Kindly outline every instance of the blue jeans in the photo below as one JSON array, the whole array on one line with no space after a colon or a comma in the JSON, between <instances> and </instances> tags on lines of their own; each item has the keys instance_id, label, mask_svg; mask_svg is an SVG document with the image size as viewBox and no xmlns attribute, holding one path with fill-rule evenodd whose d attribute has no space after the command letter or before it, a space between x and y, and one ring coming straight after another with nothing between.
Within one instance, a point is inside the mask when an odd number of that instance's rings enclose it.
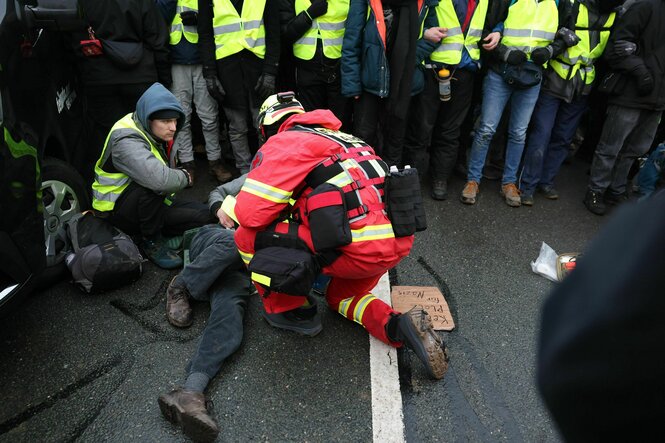
<instances>
[{"instance_id":1,"label":"blue jeans","mask_svg":"<svg viewBox=\"0 0 665 443\"><path fill-rule=\"evenodd\" d=\"M482 171L490 143L498 125L505 107L510 99L511 106L508 133L508 138L502 184L517 183L517 172L524 147L528 125L539 94L540 84L526 89L517 89L507 84L498 73L490 70L484 80L482 108L480 122L475 134L470 154L468 172L468 180L479 182L482 176Z\"/></svg>"},{"instance_id":2,"label":"blue jeans","mask_svg":"<svg viewBox=\"0 0 665 443\"><path fill-rule=\"evenodd\" d=\"M531 118L530 130L524 158L523 167L520 179L520 188L525 195L532 195L537 185L547 189L553 186L554 179L567 156L571 142L581 118L587 108L587 96L579 97L568 103L543 91L540 95Z\"/></svg>"},{"instance_id":3,"label":"blue jeans","mask_svg":"<svg viewBox=\"0 0 665 443\"><path fill-rule=\"evenodd\" d=\"M251 281L241 260L234 241L234 231L225 229L219 225L206 225L201 228L192 241L190 249L191 263L184 268L180 274L180 278L194 299L202 301L209 300L211 307L209 318L201 337L197 349L187 367L187 374L202 372L212 378L217 374L224 360L239 348L243 335L243 317L250 294Z\"/></svg>"},{"instance_id":4,"label":"blue jeans","mask_svg":"<svg viewBox=\"0 0 665 443\"><path fill-rule=\"evenodd\" d=\"M641 169L638 176L638 181L640 192L642 195L641 200L647 198L653 193L660 178L665 176L662 171L665 169L665 142L656 147L649 157L644 165Z\"/></svg>"}]
</instances>

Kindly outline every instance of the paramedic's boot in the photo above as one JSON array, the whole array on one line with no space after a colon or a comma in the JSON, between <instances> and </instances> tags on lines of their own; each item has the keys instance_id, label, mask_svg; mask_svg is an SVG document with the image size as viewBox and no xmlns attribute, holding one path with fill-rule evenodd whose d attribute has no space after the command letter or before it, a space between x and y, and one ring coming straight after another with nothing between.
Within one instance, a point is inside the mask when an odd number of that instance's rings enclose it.
<instances>
[{"instance_id":1,"label":"paramedic's boot","mask_svg":"<svg viewBox=\"0 0 665 443\"><path fill-rule=\"evenodd\" d=\"M218 426L208 412L206 408L205 395L201 392L190 391L178 388L169 393L161 395L158 400L160 409L164 417L172 423L180 426L185 434L193 440L197 442L211 442L215 440L219 432Z\"/></svg>"},{"instance_id":2,"label":"paramedic's boot","mask_svg":"<svg viewBox=\"0 0 665 443\"><path fill-rule=\"evenodd\" d=\"M192 325L192 310L189 303L189 294L185 285L178 280L178 275L171 280L166 292L166 312L167 320L174 326L183 328Z\"/></svg>"},{"instance_id":3,"label":"paramedic's boot","mask_svg":"<svg viewBox=\"0 0 665 443\"><path fill-rule=\"evenodd\" d=\"M264 318L271 326L282 329L291 331L308 336L314 336L321 332L322 328L321 318L316 306L316 302L312 296L307 296L307 304L292 310L275 314L267 313L264 309L262 312Z\"/></svg>"},{"instance_id":4,"label":"paramedic's boot","mask_svg":"<svg viewBox=\"0 0 665 443\"><path fill-rule=\"evenodd\" d=\"M423 363L430 377L436 379L442 379L446 372L448 367L448 361L447 350L445 344L438 334L434 331L431 318L427 312L414 306L410 311L397 315L393 315L386 326L386 331L389 339L396 342L401 342L408 348L414 351L417 356Z\"/></svg>"},{"instance_id":5,"label":"paramedic's boot","mask_svg":"<svg viewBox=\"0 0 665 443\"><path fill-rule=\"evenodd\" d=\"M162 238L158 237L159 238L144 238L139 246L145 256L159 267L167 270L179 268L183 266L183 260L176 252L169 248Z\"/></svg>"}]
</instances>

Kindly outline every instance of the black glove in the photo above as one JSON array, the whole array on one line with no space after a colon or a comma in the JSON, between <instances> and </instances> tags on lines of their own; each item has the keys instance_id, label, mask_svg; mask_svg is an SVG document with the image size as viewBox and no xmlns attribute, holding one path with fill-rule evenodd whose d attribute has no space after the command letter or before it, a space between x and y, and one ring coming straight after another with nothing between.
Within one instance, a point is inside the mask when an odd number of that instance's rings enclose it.
<instances>
[{"instance_id":1,"label":"black glove","mask_svg":"<svg viewBox=\"0 0 665 443\"><path fill-rule=\"evenodd\" d=\"M205 80L207 89L210 95L218 101L221 102L225 99L225 92L217 76L215 68L203 68L203 76Z\"/></svg>"},{"instance_id":2,"label":"black glove","mask_svg":"<svg viewBox=\"0 0 665 443\"><path fill-rule=\"evenodd\" d=\"M503 60L509 64L514 65L519 65L527 60L527 56L525 52L518 49L510 48L509 46L503 55Z\"/></svg>"},{"instance_id":3,"label":"black glove","mask_svg":"<svg viewBox=\"0 0 665 443\"><path fill-rule=\"evenodd\" d=\"M613 49L613 54L618 57L622 57L630 55L637 51L637 44L626 40L618 40L614 42Z\"/></svg>"},{"instance_id":4,"label":"black glove","mask_svg":"<svg viewBox=\"0 0 665 443\"><path fill-rule=\"evenodd\" d=\"M638 94L643 96L647 95L653 91L654 87L654 80L652 75L649 69L645 65L640 65L634 72L635 77L637 84Z\"/></svg>"},{"instance_id":5,"label":"black glove","mask_svg":"<svg viewBox=\"0 0 665 443\"><path fill-rule=\"evenodd\" d=\"M556 32L555 38L561 39L567 47L571 47L576 45L579 43L580 39L575 32L567 28L563 27Z\"/></svg>"},{"instance_id":6,"label":"black glove","mask_svg":"<svg viewBox=\"0 0 665 443\"><path fill-rule=\"evenodd\" d=\"M275 93L275 82L276 80L274 75L266 73L262 73L257 82L255 89L257 96L262 103L265 99L269 96Z\"/></svg>"},{"instance_id":7,"label":"black glove","mask_svg":"<svg viewBox=\"0 0 665 443\"><path fill-rule=\"evenodd\" d=\"M180 13L180 15L183 25L188 26L196 26L197 24L197 12L195 11L184 11Z\"/></svg>"},{"instance_id":8,"label":"black glove","mask_svg":"<svg viewBox=\"0 0 665 443\"><path fill-rule=\"evenodd\" d=\"M328 6L327 0L314 0L311 5L307 10L307 14L313 19L325 14L327 12Z\"/></svg>"},{"instance_id":9,"label":"black glove","mask_svg":"<svg viewBox=\"0 0 665 443\"><path fill-rule=\"evenodd\" d=\"M551 59L553 52L553 48L549 45L545 47L539 47L535 49L531 52L531 59L534 63L538 65L542 65Z\"/></svg>"}]
</instances>

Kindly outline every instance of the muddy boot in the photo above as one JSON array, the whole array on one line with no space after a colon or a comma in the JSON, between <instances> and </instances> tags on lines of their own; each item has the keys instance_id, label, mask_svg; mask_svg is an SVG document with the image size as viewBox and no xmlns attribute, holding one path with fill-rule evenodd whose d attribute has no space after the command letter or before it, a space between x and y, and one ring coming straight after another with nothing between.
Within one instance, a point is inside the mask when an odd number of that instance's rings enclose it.
<instances>
[{"instance_id":1,"label":"muddy boot","mask_svg":"<svg viewBox=\"0 0 665 443\"><path fill-rule=\"evenodd\" d=\"M436 379L442 379L446 372L448 367L448 362L447 349L443 341L438 334L434 331L431 318L427 312L414 306L409 312L393 316L386 325L386 329L389 339L396 342L401 342L408 348L414 351L425 367L430 377Z\"/></svg>"},{"instance_id":2,"label":"muddy boot","mask_svg":"<svg viewBox=\"0 0 665 443\"><path fill-rule=\"evenodd\" d=\"M167 320L174 326L183 328L192 325L192 310L189 303L189 294L186 287L178 281L178 275L172 279L172 280L167 289L166 294L166 312Z\"/></svg>"},{"instance_id":3,"label":"muddy boot","mask_svg":"<svg viewBox=\"0 0 665 443\"><path fill-rule=\"evenodd\" d=\"M203 393L176 388L176 389L167 394L163 394L159 397L158 401L160 409L164 417L172 423L180 426L185 434L193 440L197 442L211 442L215 440L219 432L219 428L206 409L205 397Z\"/></svg>"},{"instance_id":4,"label":"muddy boot","mask_svg":"<svg viewBox=\"0 0 665 443\"><path fill-rule=\"evenodd\" d=\"M209 171L211 175L213 175L220 184L226 183L232 179L232 173L225 169L220 160L210 160L209 163Z\"/></svg>"}]
</instances>

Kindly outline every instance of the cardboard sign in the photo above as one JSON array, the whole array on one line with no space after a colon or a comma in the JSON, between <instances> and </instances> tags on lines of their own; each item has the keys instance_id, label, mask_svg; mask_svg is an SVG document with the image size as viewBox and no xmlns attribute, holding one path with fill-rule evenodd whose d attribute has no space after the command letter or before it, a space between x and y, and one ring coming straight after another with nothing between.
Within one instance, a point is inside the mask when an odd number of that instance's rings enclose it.
<instances>
[{"instance_id":1,"label":"cardboard sign","mask_svg":"<svg viewBox=\"0 0 665 443\"><path fill-rule=\"evenodd\" d=\"M392 290L391 296L393 308L400 312L406 312L416 306L426 310L432 319L433 325L435 330L451 331L455 327L454 322L447 303L443 295L437 287L399 286L395 286Z\"/></svg>"}]
</instances>

